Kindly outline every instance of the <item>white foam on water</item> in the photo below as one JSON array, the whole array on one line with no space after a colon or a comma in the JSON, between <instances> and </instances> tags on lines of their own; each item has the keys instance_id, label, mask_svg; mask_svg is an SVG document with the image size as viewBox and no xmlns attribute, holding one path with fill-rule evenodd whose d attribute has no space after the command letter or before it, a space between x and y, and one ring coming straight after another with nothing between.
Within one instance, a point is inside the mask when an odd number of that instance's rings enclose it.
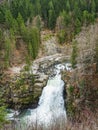
<instances>
[{"instance_id":1,"label":"white foam on water","mask_svg":"<svg viewBox=\"0 0 98 130\"><path fill-rule=\"evenodd\" d=\"M30 115L25 116L22 118L22 122L24 119L25 123L27 120L28 124L26 125L31 125L36 123L37 121L37 125L42 125L47 126L51 124L55 120L61 117L65 119L66 121L66 111L64 105L63 93L64 87L64 83L62 79L61 81L61 76L60 71L65 69L65 66L61 64L55 66L56 70L56 74L57 73L55 77L51 78L50 77L47 83L46 88L45 86L42 92L42 94L39 101L38 106L36 109L30 109L29 112L30 110Z\"/></svg>"},{"instance_id":2,"label":"white foam on water","mask_svg":"<svg viewBox=\"0 0 98 130\"><path fill-rule=\"evenodd\" d=\"M70 69L69 64L65 63L67 64L61 64L55 65L56 76L53 77L48 79L47 85L44 88L42 92L42 94L39 100L38 107L35 109L28 109L26 113L21 117L19 117L20 123L17 123L24 127L21 127L21 130L27 130L28 127L33 125L37 123L37 125L44 126L46 127L50 125L55 121L61 118L65 120L65 121L67 120L65 107L64 106L64 101L63 97L64 83L62 79L61 80L61 76L60 72L65 69L68 71L70 71ZM20 130L19 128L18 130Z\"/></svg>"}]
</instances>

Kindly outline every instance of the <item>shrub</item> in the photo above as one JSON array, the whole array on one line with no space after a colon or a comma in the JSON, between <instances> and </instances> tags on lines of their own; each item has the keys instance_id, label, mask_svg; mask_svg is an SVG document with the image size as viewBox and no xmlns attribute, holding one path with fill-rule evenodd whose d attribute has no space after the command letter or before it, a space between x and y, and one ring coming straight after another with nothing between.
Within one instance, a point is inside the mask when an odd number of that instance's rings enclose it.
<instances>
[{"instance_id":1,"label":"shrub","mask_svg":"<svg viewBox=\"0 0 98 130\"><path fill-rule=\"evenodd\" d=\"M74 41L73 44L73 48L72 52L71 59L72 68L76 68L77 60L77 41Z\"/></svg>"},{"instance_id":2,"label":"shrub","mask_svg":"<svg viewBox=\"0 0 98 130\"><path fill-rule=\"evenodd\" d=\"M60 32L59 31L57 35L59 43L61 44L65 42L65 32L66 31L62 30Z\"/></svg>"}]
</instances>

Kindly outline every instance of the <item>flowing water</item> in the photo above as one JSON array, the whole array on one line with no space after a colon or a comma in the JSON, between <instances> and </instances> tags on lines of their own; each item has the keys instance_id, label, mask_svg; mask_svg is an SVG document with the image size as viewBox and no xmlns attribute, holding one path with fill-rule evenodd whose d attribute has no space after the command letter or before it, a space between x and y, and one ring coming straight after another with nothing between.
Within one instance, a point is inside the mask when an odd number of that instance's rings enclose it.
<instances>
[{"instance_id":1,"label":"flowing water","mask_svg":"<svg viewBox=\"0 0 98 130\"><path fill-rule=\"evenodd\" d=\"M19 117L19 120L18 125L20 124L21 126L21 130L27 130L28 128L33 126L34 125L38 126L42 126L46 129L45 130L50 126L54 124L53 123L59 120L60 125L62 125L62 121L66 121L66 111L64 105L63 93L64 89L64 83L62 79L61 78L61 72L60 74L61 70L62 70L66 68L66 63L65 65L59 64L57 65L55 65L54 72L55 73L56 71L56 75L54 77L50 77L48 80L47 84L44 88L42 92L42 94L39 101L38 106L36 109L29 109ZM19 128L20 126L19 126L16 128L20 130Z\"/></svg>"}]
</instances>

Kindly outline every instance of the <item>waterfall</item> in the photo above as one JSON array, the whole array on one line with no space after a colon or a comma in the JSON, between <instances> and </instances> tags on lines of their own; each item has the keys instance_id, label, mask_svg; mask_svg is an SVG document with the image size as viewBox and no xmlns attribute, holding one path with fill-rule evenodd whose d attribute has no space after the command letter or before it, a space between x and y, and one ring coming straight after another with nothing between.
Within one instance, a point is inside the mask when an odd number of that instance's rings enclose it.
<instances>
[{"instance_id":1,"label":"waterfall","mask_svg":"<svg viewBox=\"0 0 98 130\"><path fill-rule=\"evenodd\" d=\"M50 77L47 82L47 84L43 89L42 94L40 98L38 103L38 107L35 109L28 109L25 114L23 114L20 118L19 116L20 124L19 122L17 123L21 125L21 130L28 130L28 127L32 127L34 125L41 126L45 127L45 129L52 125L55 121L59 121L59 122L61 125L63 120L63 122L65 121L66 123L66 111L64 105L63 93L64 89L64 83L62 79L61 78L61 70L68 69L69 71L68 65L66 64L57 64L59 65L55 65L54 69L54 73L56 73L57 74L53 77Z\"/></svg>"}]
</instances>

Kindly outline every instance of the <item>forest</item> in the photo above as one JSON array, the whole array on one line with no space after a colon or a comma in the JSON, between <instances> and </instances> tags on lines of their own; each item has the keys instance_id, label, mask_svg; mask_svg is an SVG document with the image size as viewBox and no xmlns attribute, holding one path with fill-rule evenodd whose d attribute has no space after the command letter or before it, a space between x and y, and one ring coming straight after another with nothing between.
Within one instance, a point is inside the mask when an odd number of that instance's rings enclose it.
<instances>
[{"instance_id":1,"label":"forest","mask_svg":"<svg viewBox=\"0 0 98 130\"><path fill-rule=\"evenodd\" d=\"M13 66L12 60L13 56L13 52L17 47L19 50L20 46L19 41L23 41L22 42L27 50L25 58L25 63L29 65L30 65L32 60L33 62L37 57L40 49L42 45L41 36L41 32L46 29L52 31L57 34L56 35L58 39L59 44L62 46L68 44L72 45L73 49L71 58L72 68L75 69L77 63L76 58L78 54L77 53L77 42L72 40L81 32L81 31L83 27L85 28L95 24L98 20L98 0L4 0L0 1L0 75L2 78L2 71L3 71ZM0 128L6 121L5 119L6 115L6 107L7 107L4 103L4 101L0 99ZM94 57L98 68L98 47L96 47L96 56ZM0 96L2 99L2 89L0 88ZM0 87L3 86L0 83Z\"/></svg>"},{"instance_id":2,"label":"forest","mask_svg":"<svg viewBox=\"0 0 98 130\"><path fill-rule=\"evenodd\" d=\"M59 1L55 0L42 0L44 1L38 0L12 0L6 1L2 2L0 6L0 38L1 48L5 43L5 50L7 50L5 55L6 67L9 63L9 59L10 60L9 56L11 53L10 45L11 47L10 41L14 40L13 41L15 45L15 40L17 36L21 36L26 43L28 47L28 52L31 58L35 58L37 54L37 51L39 47L40 40L39 36L39 32L41 29L41 18L44 23L45 28L50 28L48 29L56 30L55 29L57 25L59 29L58 34L59 42L61 43L71 41L74 36L81 31L81 27L85 25L86 26L87 26L92 23L93 24L98 14L98 1L96 0L90 0L92 1L86 0L63 0ZM37 15L36 28L37 29L30 28L30 23L31 25L32 21ZM31 35L36 35L36 39L31 38ZM31 34L34 32L35 30L35 34ZM31 49L32 51L33 49L32 54L31 53ZM32 43L33 41L34 39L34 43ZM2 42L4 42L3 44L2 46Z\"/></svg>"}]
</instances>

